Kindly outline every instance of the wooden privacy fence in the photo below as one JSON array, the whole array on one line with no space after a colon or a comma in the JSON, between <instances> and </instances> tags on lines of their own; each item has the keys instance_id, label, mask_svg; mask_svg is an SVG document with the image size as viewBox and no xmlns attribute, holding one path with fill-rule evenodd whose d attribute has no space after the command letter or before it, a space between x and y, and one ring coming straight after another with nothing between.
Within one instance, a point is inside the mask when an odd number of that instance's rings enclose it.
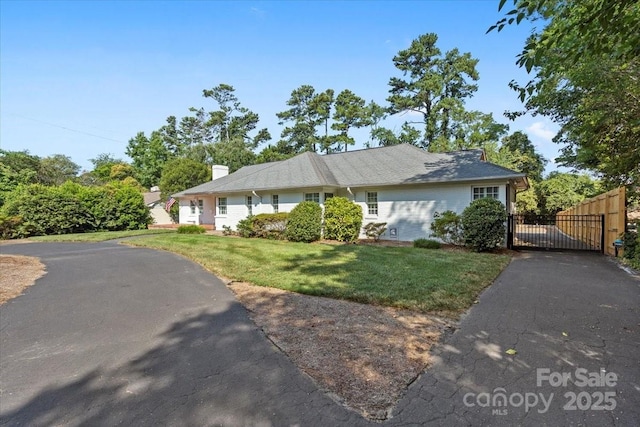
<instances>
[{"instance_id":1,"label":"wooden privacy fence","mask_svg":"<svg viewBox=\"0 0 640 427\"><path fill-rule=\"evenodd\" d=\"M625 230L626 216L626 198L625 187L621 187L586 200L578 205L563 211L557 213L557 226L564 233L589 245L596 243L591 241L596 236L600 236L600 230L593 229L593 227L602 227L594 222L563 221L561 217L571 215L604 215L604 253L611 255L615 255L615 250L613 244Z\"/></svg>"}]
</instances>

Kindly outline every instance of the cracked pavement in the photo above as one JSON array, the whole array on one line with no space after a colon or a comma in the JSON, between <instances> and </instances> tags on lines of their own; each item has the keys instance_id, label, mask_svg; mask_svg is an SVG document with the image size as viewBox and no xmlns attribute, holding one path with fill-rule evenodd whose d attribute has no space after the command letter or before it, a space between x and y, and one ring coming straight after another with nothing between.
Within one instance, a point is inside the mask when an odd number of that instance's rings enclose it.
<instances>
[{"instance_id":1,"label":"cracked pavement","mask_svg":"<svg viewBox=\"0 0 640 427\"><path fill-rule=\"evenodd\" d=\"M374 425L331 399L281 353L249 319L246 312L221 281L190 261L170 253L122 246L117 244L34 243L0 246L1 252L41 257L48 273L21 296L0 307L0 425L153 425L350 426ZM614 426L640 425L640 280L623 272L611 260L596 254L524 252L509 265L460 323L459 328L433 351L437 362L411 385L385 424L401 426L418 425L573 425ZM616 374L615 384L578 387L577 368L600 377ZM517 399L517 394L531 400L534 393L540 399L527 410ZM573 376L566 384L552 384L556 374ZM539 387L536 368L548 369ZM605 404L616 404L613 410L596 409ZM508 399L505 406L496 398L502 393ZM506 355L506 349L516 349L517 355ZM571 392L583 400L571 402ZM540 397L549 402L546 411Z\"/></svg>"}]
</instances>

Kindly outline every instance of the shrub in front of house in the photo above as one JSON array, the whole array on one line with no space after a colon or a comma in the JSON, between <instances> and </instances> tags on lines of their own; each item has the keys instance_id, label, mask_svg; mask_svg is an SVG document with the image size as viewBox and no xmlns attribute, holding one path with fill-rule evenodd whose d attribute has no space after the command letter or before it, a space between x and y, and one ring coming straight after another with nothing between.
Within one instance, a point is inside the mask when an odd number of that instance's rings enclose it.
<instances>
[{"instance_id":1,"label":"shrub in front of house","mask_svg":"<svg viewBox=\"0 0 640 427\"><path fill-rule=\"evenodd\" d=\"M464 210L461 216L461 220L464 233L464 241L467 246L478 252L492 250L501 245L505 237L506 230L505 225L507 218L505 206L498 200L491 198L482 198L474 201Z\"/></svg>"},{"instance_id":2,"label":"shrub in front of house","mask_svg":"<svg viewBox=\"0 0 640 427\"><path fill-rule=\"evenodd\" d=\"M362 222L362 207L356 204L344 197L333 197L325 201L324 222L324 237L327 239L336 240L344 242L352 242L358 239Z\"/></svg>"},{"instance_id":3,"label":"shrub in front of house","mask_svg":"<svg viewBox=\"0 0 640 427\"><path fill-rule=\"evenodd\" d=\"M386 225L388 224L386 222L378 223L371 222L366 224L363 228L364 233L369 239L373 239L374 241L378 241L381 235L383 235L387 229Z\"/></svg>"},{"instance_id":4,"label":"shrub in front of house","mask_svg":"<svg viewBox=\"0 0 640 427\"><path fill-rule=\"evenodd\" d=\"M448 210L441 213L435 212L434 219L431 225L432 236L437 238L448 244L460 245L464 243L464 238L462 226L462 219L458 214L450 210Z\"/></svg>"},{"instance_id":5,"label":"shrub in front of house","mask_svg":"<svg viewBox=\"0 0 640 427\"><path fill-rule=\"evenodd\" d=\"M253 217L254 216L250 215L245 218L239 221L236 227L237 232L240 237L246 238L250 238L255 236L253 225Z\"/></svg>"},{"instance_id":6,"label":"shrub in front of house","mask_svg":"<svg viewBox=\"0 0 640 427\"><path fill-rule=\"evenodd\" d=\"M281 240L285 238L285 234L289 213L285 212L279 213L265 213L256 215L252 217L252 229L256 237L271 239L276 240Z\"/></svg>"},{"instance_id":7,"label":"shrub in front of house","mask_svg":"<svg viewBox=\"0 0 640 427\"><path fill-rule=\"evenodd\" d=\"M206 231L204 227L196 225L182 225L178 227L177 232L179 234L202 234Z\"/></svg>"},{"instance_id":8,"label":"shrub in front of house","mask_svg":"<svg viewBox=\"0 0 640 427\"><path fill-rule=\"evenodd\" d=\"M413 241L413 246L417 248L432 249L440 249L441 247L441 243L435 240L432 240L424 238L420 238Z\"/></svg>"},{"instance_id":9,"label":"shrub in front of house","mask_svg":"<svg viewBox=\"0 0 640 427\"><path fill-rule=\"evenodd\" d=\"M289 214L287 225L285 233L288 240L296 242L311 242L319 240L321 236L322 218L322 209L318 203L306 201L298 204Z\"/></svg>"}]
</instances>

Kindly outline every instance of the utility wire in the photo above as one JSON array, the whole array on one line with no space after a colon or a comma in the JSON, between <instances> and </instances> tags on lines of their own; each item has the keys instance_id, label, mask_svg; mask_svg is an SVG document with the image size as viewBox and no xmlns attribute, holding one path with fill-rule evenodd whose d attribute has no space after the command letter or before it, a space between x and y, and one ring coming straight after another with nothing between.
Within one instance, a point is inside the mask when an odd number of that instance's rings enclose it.
<instances>
[{"instance_id":1,"label":"utility wire","mask_svg":"<svg viewBox=\"0 0 640 427\"><path fill-rule=\"evenodd\" d=\"M83 131L56 124L41 120L40 119L36 119L13 113L4 113L6 114L22 118L28 120L48 125L54 127L85 135L106 140L123 144L126 144L126 142L110 138Z\"/></svg>"}]
</instances>

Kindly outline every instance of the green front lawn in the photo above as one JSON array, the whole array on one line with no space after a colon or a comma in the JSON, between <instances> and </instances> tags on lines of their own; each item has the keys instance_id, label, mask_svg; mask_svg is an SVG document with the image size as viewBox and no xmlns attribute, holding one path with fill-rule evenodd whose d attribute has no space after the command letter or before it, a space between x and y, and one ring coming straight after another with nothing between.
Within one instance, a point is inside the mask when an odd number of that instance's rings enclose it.
<instances>
[{"instance_id":1,"label":"green front lawn","mask_svg":"<svg viewBox=\"0 0 640 427\"><path fill-rule=\"evenodd\" d=\"M154 236L127 242L127 244L167 250L184 255L218 275L239 281L312 295L343 299L365 303L386 305L423 311L442 311L457 315L472 305L480 291L491 283L510 261L510 256L423 249L408 247L389 247L358 245L307 244L264 240L221 237L206 235L175 235Z\"/></svg>"},{"instance_id":2,"label":"green front lawn","mask_svg":"<svg viewBox=\"0 0 640 427\"><path fill-rule=\"evenodd\" d=\"M114 231L102 232L67 234L58 235L38 236L30 237L28 241L47 242L99 242L127 237L172 233L175 234L175 230L169 229L144 229L142 230Z\"/></svg>"}]
</instances>

